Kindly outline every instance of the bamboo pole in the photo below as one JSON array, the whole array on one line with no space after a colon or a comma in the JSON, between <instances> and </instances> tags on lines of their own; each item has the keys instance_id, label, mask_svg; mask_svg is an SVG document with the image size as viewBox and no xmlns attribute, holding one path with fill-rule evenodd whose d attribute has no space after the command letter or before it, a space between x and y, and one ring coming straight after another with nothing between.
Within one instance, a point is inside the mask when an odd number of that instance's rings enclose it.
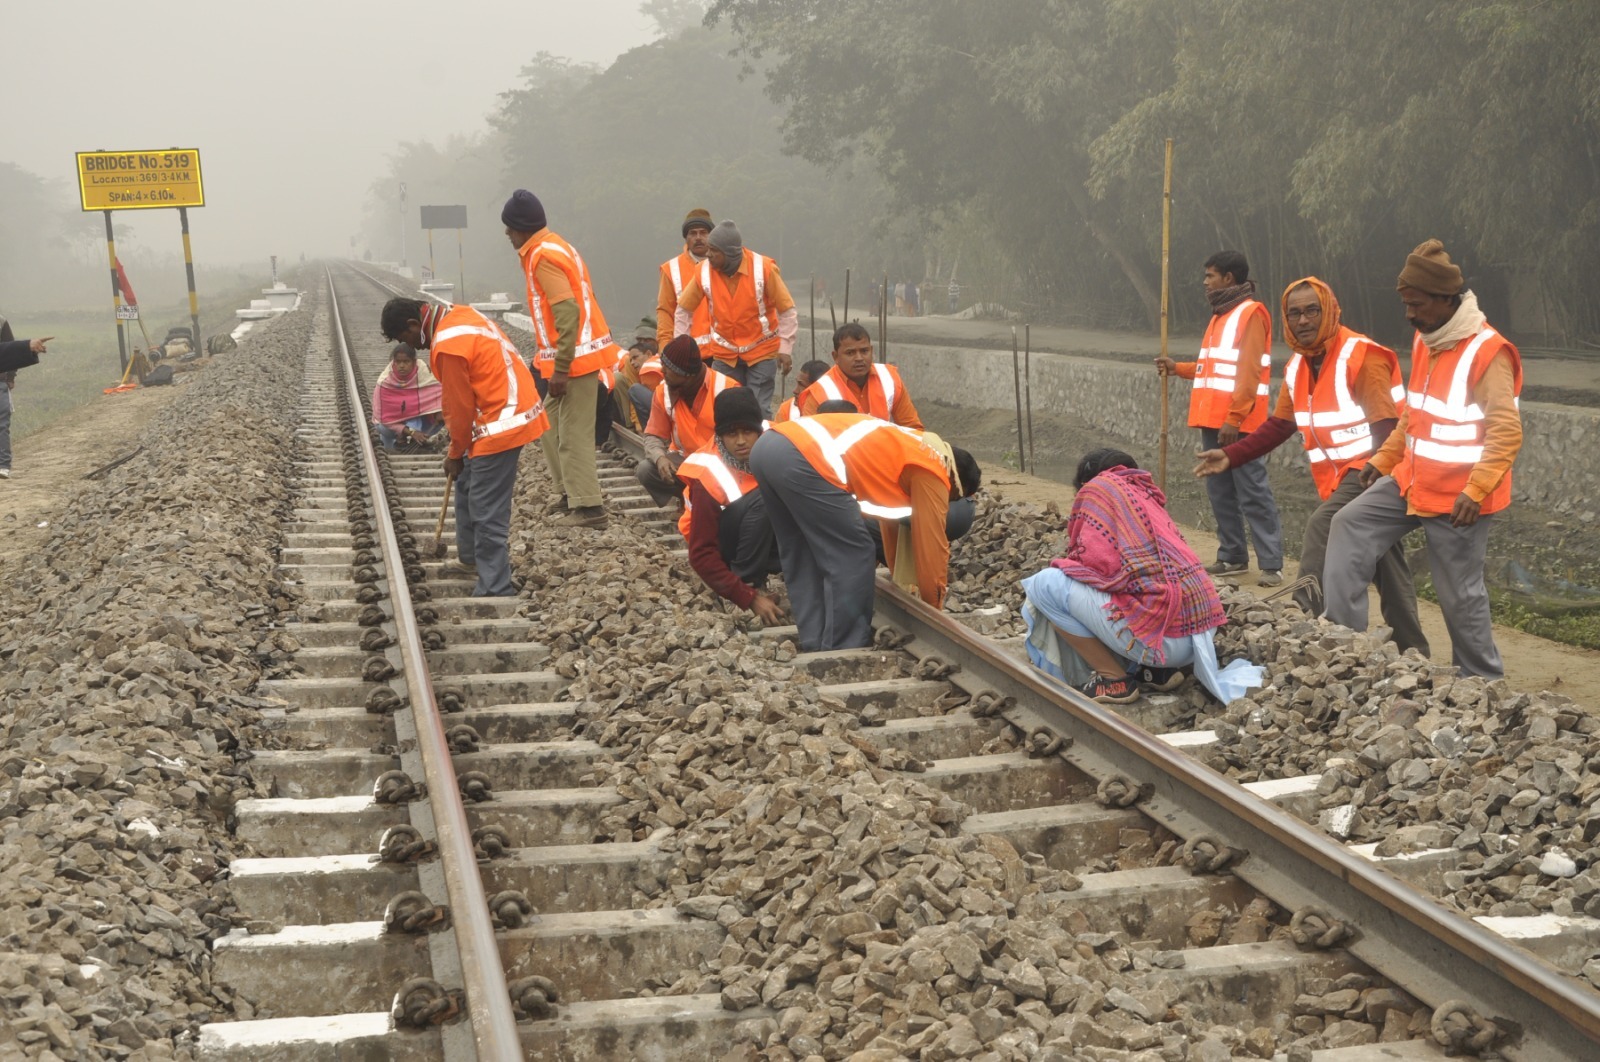
<instances>
[{"instance_id":1,"label":"bamboo pole","mask_svg":"<svg viewBox=\"0 0 1600 1062\"><path fill-rule=\"evenodd\" d=\"M1016 329L1012 325L1013 349L1013 378L1015 393L1018 445L1018 456L1019 470L1026 472L1027 468L1024 434L1023 412L1021 390L1018 339Z\"/></svg>"},{"instance_id":2,"label":"bamboo pole","mask_svg":"<svg viewBox=\"0 0 1600 1062\"><path fill-rule=\"evenodd\" d=\"M879 308L879 333L878 337L879 361L885 360L884 353L886 349L886 329L888 301L888 274L885 272Z\"/></svg>"},{"instance_id":3,"label":"bamboo pole","mask_svg":"<svg viewBox=\"0 0 1600 1062\"><path fill-rule=\"evenodd\" d=\"M1172 179L1173 141L1171 137L1165 139L1165 153L1162 216L1161 294L1160 315L1160 356L1165 360L1168 356L1168 326L1170 278L1171 183ZM1159 443L1159 485L1165 493L1167 482L1169 433L1170 375L1164 371L1161 378L1161 425Z\"/></svg>"},{"instance_id":4,"label":"bamboo pole","mask_svg":"<svg viewBox=\"0 0 1600 1062\"><path fill-rule=\"evenodd\" d=\"M846 270L844 293L843 294L843 314L846 321L850 321L849 314L849 302L850 290L851 270L848 266Z\"/></svg>"},{"instance_id":5,"label":"bamboo pole","mask_svg":"<svg viewBox=\"0 0 1600 1062\"><path fill-rule=\"evenodd\" d=\"M811 359L816 360L816 311L815 288L815 274L812 273L810 283L810 328L811 350Z\"/></svg>"},{"instance_id":6,"label":"bamboo pole","mask_svg":"<svg viewBox=\"0 0 1600 1062\"><path fill-rule=\"evenodd\" d=\"M1024 363L1025 403L1027 434L1028 463L1030 468L1036 469L1034 454L1034 438L1031 408L1031 324L1026 324L1024 330Z\"/></svg>"}]
</instances>

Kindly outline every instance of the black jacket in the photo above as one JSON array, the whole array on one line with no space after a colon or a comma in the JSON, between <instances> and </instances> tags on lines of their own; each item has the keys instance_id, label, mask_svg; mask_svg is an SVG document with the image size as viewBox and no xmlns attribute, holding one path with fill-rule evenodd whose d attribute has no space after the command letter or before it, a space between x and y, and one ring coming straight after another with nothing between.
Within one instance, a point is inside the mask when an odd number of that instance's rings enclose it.
<instances>
[{"instance_id":1,"label":"black jacket","mask_svg":"<svg viewBox=\"0 0 1600 1062\"><path fill-rule=\"evenodd\" d=\"M39 356L30 349L31 340L23 339L0 344L0 374L39 364Z\"/></svg>"}]
</instances>

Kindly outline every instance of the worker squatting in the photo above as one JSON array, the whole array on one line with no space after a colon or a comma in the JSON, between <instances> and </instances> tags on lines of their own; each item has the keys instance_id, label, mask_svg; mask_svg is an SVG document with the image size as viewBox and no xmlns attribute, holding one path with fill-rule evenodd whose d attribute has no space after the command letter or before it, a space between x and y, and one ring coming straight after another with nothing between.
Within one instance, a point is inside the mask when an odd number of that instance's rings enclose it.
<instances>
[{"instance_id":1,"label":"worker squatting","mask_svg":"<svg viewBox=\"0 0 1600 1062\"><path fill-rule=\"evenodd\" d=\"M538 197L518 189L503 207L504 230L522 265L535 345L530 365L496 323L471 308L392 299L381 314L384 335L428 356L449 441L444 471L455 481L458 563L475 577L473 595L514 594L507 547L516 464L523 445L539 440L554 479L554 527L587 530L607 527L594 453L613 420L642 429L646 449L636 477L659 506L676 508L692 567L713 591L772 626L787 620L769 581L781 574L804 652L869 645L877 566L886 564L895 582L937 609L945 597L951 541L970 529L981 471L970 454L926 430L899 371L876 361L870 335L853 321L834 332L832 361L800 365L794 392L773 412L775 377L789 372L798 316L776 261L746 246L736 225L695 209L681 223L682 251L660 265L655 321L643 321L627 351L614 339L580 250L550 228ZM1221 538L1216 562L1204 566L1166 513L1164 496L1132 456L1110 448L1087 455L1079 467L1065 555L1025 582L1029 656L1038 667L1103 702L1130 701L1144 688L1172 688L1188 670L1224 701L1261 681L1250 661L1217 662L1211 637L1224 620L1213 577L1247 569L1247 524L1265 586L1282 582L1283 536L1261 459L1298 433L1323 503L1309 519L1301 564L1301 606L1357 629L1365 628L1367 585L1377 578L1385 618L1402 648L1428 650L1400 537L1422 527L1459 670L1499 677L1483 572L1488 526L1510 499L1510 470L1520 443L1520 354L1487 321L1440 242L1429 240L1409 255L1396 285L1415 334L1409 384L1402 384L1397 354L1347 326L1331 288L1313 276L1291 283L1280 300L1285 339L1294 353L1269 416L1271 317L1237 251L1212 255L1203 269L1212 318L1195 361L1157 360L1158 372L1193 380L1189 422L1203 433L1196 475L1205 475Z\"/></svg>"}]
</instances>

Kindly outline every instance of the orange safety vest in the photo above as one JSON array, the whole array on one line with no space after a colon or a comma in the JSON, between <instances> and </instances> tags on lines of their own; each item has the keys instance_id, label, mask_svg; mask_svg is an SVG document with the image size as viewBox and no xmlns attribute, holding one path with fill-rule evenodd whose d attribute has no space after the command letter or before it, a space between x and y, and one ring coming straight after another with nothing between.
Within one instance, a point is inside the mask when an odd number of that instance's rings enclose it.
<instances>
[{"instance_id":1,"label":"orange safety vest","mask_svg":"<svg viewBox=\"0 0 1600 1062\"><path fill-rule=\"evenodd\" d=\"M896 399L904 390L904 385L896 369L886 364L873 363L864 390L868 408L860 411L881 420L891 420ZM838 366L834 366L802 395L802 405L808 396L819 405L824 401L843 400L858 404L846 378Z\"/></svg>"},{"instance_id":2,"label":"orange safety vest","mask_svg":"<svg viewBox=\"0 0 1600 1062\"><path fill-rule=\"evenodd\" d=\"M798 401L793 398L788 398L781 404L773 418L774 421L787 421L796 419L801 415Z\"/></svg>"},{"instance_id":3,"label":"orange safety vest","mask_svg":"<svg viewBox=\"0 0 1600 1062\"><path fill-rule=\"evenodd\" d=\"M652 390L661 383L663 376L662 364L659 357L651 357L642 362L638 371L639 381Z\"/></svg>"},{"instance_id":4,"label":"orange safety vest","mask_svg":"<svg viewBox=\"0 0 1600 1062\"><path fill-rule=\"evenodd\" d=\"M735 471L722 459L714 443L709 443L689 456L679 467L677 476L686 483L684 494L685 508L678 522L679 531L686 539L689 534L692 506L689 500L688 481L698 481L723 509L758 487L757 481L747 472Z\"/></svg>"},{"instance_id":5,"label":"orange safety vest","mask_svg":"<svg viewBox=\"0 0 1600 1062\"><path fill-rule=\"evenodd\" d=\"M707 370L703 381L693 401L688 403L674 402L669 389L664 382L655 389L655 401L664 411L672 426L672 450L692 455L711 441L714 428L714 403L716 395L731 387L742 386L738 381L720 372Z\"/></svg>"},{"instance_id":6,"label":"orange safety vest","mask_svg":"<svg viewBox=\"0 0 1600 1062\"><path fill-rule=\"evenodd\" d=\"M818 414L771 425L771 430L787 438L825 480L854 496L864 514L882 519L896 520L912 516L910 495L900 482L907 467L920 467L936 474L949 486L949 474L940 456L922 441L922 433L865 414Z\"/></svg>"},{"instance_id":7,"label":"orange safety vest","mask_svg":"<svg viewBox=\"0 0 1600 1062\"><path fill-rule=\"evenodd\" d=\"M1189 426L1218 429L1227 421L1238 372L1240 353L1238 338L1252 316L1259 315L1266 327L1266 344L1261 355L1261 371L1254 406L1240 426L1241 433L1246 434L1260 426L1268 415L1268 387L1270 376L1271 316L1265 305L1249 298L1227 313L1213 316L1205 332L1196 368L1190 404Z\"/></svg>"},{"instance_id":8,"label":"orange safety vest","mask_svg":"<svg viewBox=\"0 0 1600 1062\"><path fill-rule=\"evenodd\" d=\"M439 378L439 358L458 355L466 361L476 410L468 451L470 456L482 456L512 449L538 439L549 426L544 407L527 366L508 337L495 322L467 305L452 305L436 323L429 354L430 370Z\"/></svg>"},{"instance_id":9,"label":"orange safety vest","mask_svg":"<svg viewBox=\"0 0 1600 1062\"><path fill-rule=\"evenodd\" d=\"M1406 452L1391 472L1402 495L1417 512L1435 514L1450 513L1482 455L1485 436L1485 412L1474 402L1472 392L1493 359L1502 351L1510 355L1514 376L1513 398L1518 404L1523 378L1519 349L1487 325L1449 350L1431 356L1419 333L1414 339L1412 368L1407 400ZM1480 504L1480 512L1487 515L1505 508L1510 502L1512 477L1510 469Z\"/></svg>"},{"instance_id":10,"label":"orange safety vest","mask_svg":"<svg viewBox=\"0 0 1600 1062\"><path fill-rule=\"evenodd\" d=\"M528 295L528 303L538 345L533 364L545 380L553 376L559 335L552 308L542 293L536 280L537 267L548 258L565 275L578 303L579 317L574 356L568 375L575 378L596 372L603 367L614 364L620 349L612 340L604 315L594 295L588 270L580 255L566 240L551 232L529 251L526 246L521 250Z\"/></svg>"},{"instance_id":11,"label":"orange safety vest","mask_svg":"<svg viewBox=\"0 0 1600 1062\"><path fill-rule=\"evenodd\" d=\"M775 356L779 345L777 308L767 291L767 273L777 276L777 266L771 259L752 251L745 250L752 260L748 283L744 273L736 273L730 278L712 268L709 260L701 262L699 279L703 295L702 304L707 308L706 339L700 344L703 357L750 363L760 362ZM720 297L714 295L714 276L723 293Z\"/></svg>"},{"instance_id":12,"label":"orange safety vest","mask_svg":"<svg viewBox=\"0 0 1600 1062\"><path fill-rule=\"evenodd\" d=\"M674 311L681 299L684 287L704 260L697 261L686 249L660 266L660 272L668 280L674 293ZM692 321L690 334L702 348L709 339L709 299L703 298L691 315Z\"/></svg>"},{"instance_id":13,"label":"orange safety vest","mask_svg":"<svg viewBox=\"0 0 1600 1062\"><path fill-rule=\"evenodd\" d=\"M1375 357L1384 360L1389 368L1392 395L1398 408L1404 408L1405 390L1401 383L1396 353L1373 340L1341 325L1325 349L1339 352L1330 358L1325 353L1322 370L1313 386L1304 356L1296 353L1285 369L1285 383L1292 397L1296 421L1320 498L1328 499L1346 474L1365 466L1374 450L1368 414L1353 394L1352 387L1361 376L1366 358Z\"/></svg>"}]
</instances>

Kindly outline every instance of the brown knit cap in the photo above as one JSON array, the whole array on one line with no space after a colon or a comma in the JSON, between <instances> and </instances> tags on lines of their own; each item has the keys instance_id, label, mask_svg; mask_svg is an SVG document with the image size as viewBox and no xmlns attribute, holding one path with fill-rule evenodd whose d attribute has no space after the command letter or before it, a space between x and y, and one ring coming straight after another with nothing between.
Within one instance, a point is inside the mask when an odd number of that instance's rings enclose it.
<instances>
[{"instance_id":1,"label":"brown knit cap","mask_svg":"<svg viewBox=\"0 0 1600 1062\"><path fill-rule=\"evenodd\" d=\"M1411 288L1431 295L1448 296L1459 294L1465 285L1460 267L1452 262L1439 239L1428 239L1413 250L1407 257L1406 264L1398 278L1397 289Z\"/></svg>"},{"instance_id":2,"label":"brown knit cap","mask_svg":"<svg viewBox=\"0 0 1600 1062\"><path fill-rule=\"evenodd\" d=\"M696 208L689 211L685 217L681 227L681 233L685 239L690 228L695 227L701 227L709 232L714 227L714 223L708 210L701 208Z\"/></svg>"}]
</instances>

